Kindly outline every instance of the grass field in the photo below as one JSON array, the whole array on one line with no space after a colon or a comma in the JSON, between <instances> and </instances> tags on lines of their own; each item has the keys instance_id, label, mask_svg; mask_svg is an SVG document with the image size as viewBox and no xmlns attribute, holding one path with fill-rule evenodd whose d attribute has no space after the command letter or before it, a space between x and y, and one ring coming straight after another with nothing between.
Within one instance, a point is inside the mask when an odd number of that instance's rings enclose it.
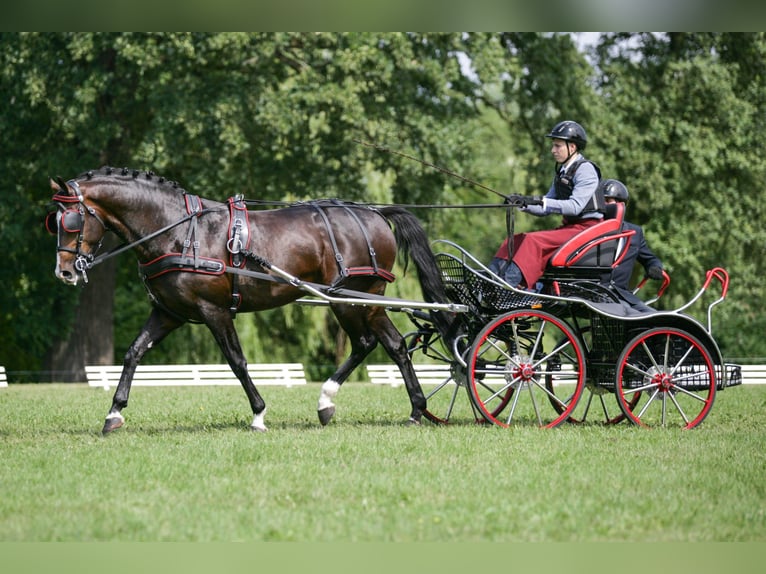
<instances>
[{"instance_id":1,"label":"grass field","mask_svg":"<svg viewBox=\"0 0 766 574\"><path fill-rule=\"evenodd\" d=\"M271 432L263 434L248 431L251 416L243 391L237 387L183 388L134 388L126 415L127 425L106 438L99 434L112 394L80 385L13 385L0 391L0 542L106 541L495 542L543 541L720 542L766 542L766 387L744 385L721 392L709 417L695 430L642 429L628 426L579 425L550 430L464 425L407 427L402 424L410 411L405 389L354 383L344 386L336 400L338 411L330 426L322 428L316 419L317 383L295 388L262 387L269 408L266 420Z\"/></svg>"}]
</instances>

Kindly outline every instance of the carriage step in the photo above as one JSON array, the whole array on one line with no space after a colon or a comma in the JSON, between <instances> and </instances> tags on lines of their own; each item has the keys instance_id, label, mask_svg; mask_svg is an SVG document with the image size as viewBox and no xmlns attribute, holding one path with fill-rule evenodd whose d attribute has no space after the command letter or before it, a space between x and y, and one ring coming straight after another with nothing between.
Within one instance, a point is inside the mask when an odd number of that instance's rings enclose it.
<instances>
[{"instance_id":1,"label":"carriage step","mask_svg":"<svg viewBox=\"0 0 766 574\"><path fill-rule=\"evenodd\" d=\"M181 365L138 365L131 386L197 386L220 385L239 385L240 383L227 364ZM248 364L248 371L255 385L283 385L289 387L296 385L303 385L307 383L303 365L299 363L282 363L278 364ZM89 386L102 387L106 390L117 385L123 368L122 365L85 366Z\"/></svg>"}]
</instances>

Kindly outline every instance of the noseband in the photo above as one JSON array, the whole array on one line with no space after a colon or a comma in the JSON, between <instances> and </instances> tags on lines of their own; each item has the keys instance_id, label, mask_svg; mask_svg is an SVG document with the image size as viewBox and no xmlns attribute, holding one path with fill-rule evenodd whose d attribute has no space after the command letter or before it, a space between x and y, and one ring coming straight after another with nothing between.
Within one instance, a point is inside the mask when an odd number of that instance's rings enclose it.
<instances>
[{"instance_id":1,"label":"noseband","mask_svg":"<svg viewBox=\"0 0 766 574\"><path fill-rule=\"evenodd\" d=\"M95 248L89 252L83 250L85 215L86 213L95 218L101 225L105 232L108 228L93 208L85 204L84 199L78 184L75 180L69 180L66 185L75 191L75 195L58 193L53 196L52 201L58 204L57 223L58 230L57 237L57 252L67 252L75 255L74 269L82 275L84 282L88 282L86 271L92 266L98 252L101 248L104 235L99 240ZM77 233L76 248L62 246L61 238L64 233Z\"/></svg>"}]
</instances>

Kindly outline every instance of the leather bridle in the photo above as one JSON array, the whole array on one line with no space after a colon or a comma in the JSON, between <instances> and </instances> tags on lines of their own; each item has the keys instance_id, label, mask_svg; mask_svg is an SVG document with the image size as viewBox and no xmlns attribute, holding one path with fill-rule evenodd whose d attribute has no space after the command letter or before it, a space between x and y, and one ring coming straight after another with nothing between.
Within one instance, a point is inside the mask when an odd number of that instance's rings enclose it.
<instances>
[{"instance_id":1,"label":"leather bridle","mask_svg":"<svg viewBox=\"0 0 766 574\"><path fill-rule=\"evenodd\" d=\"M75 194L58 193L53 196L52 200L58 207L56 214L57 234L57 252L67 252L75 255L74 269L83 276L83 280L87 283L87 271L93 264L102 245L105 233L109 228L93 208L85 203L84 198L78 184L75 180L69 180L66 184ZM85 220L86 214L95 218L102 227L104 231L94 249L87 251L83 249ZM76 245L73 249L62 244L63 235L77 233Z\"/></svg>"}]
</instances>

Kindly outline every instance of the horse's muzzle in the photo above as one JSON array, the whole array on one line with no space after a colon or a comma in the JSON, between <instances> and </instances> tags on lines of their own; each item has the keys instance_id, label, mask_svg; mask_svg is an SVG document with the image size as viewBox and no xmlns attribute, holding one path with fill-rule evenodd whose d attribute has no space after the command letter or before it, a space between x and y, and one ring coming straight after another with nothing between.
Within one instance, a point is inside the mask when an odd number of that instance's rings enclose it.
<instances>
[{"instance_id":1,"label":"horse's muzzle","mask_svg":"<svg viewBox=\"0 0 766 574\"><path fill-rule=\"evenodd\" d=\"M55 276L60 280L67 284L72 285L76 285L79 280L79 274L74 269L64 268L57 262L55 270Z\"/></svg>"}]
</instances>

